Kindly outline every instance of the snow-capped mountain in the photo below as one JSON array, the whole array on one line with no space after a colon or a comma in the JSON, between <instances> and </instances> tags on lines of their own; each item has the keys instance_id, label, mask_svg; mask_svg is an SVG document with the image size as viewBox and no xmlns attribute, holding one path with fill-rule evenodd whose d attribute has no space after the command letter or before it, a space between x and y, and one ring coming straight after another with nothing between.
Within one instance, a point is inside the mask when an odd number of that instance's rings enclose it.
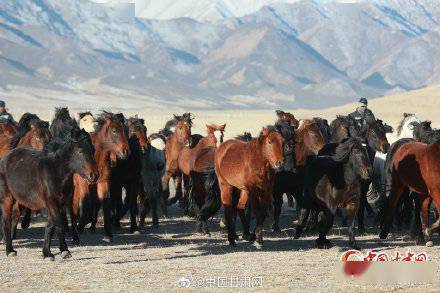
<instances>
[{"instance_id":1,"label":"snow-capped mountain","mask_svg":"<svg viewBox=\"0 0 440 293\"><path fill-rule=\"evenodd\" d=\"M228 108L247 107L262 108L285 107L325 107L348 102L361 95L373 97L394 91L410 90L440 82L440 27L440 7L435 0L315 1L226 0L218 1L144 1L155 8L147 11L153 19L135 16L141 9L129 1L120 1L108 3L104 0L35 0L19 1L7 0L0 3L0 94L25 93L42 99L44 94L34 89L43 89L61 93L55 99L70 99L74 97L116 96L128 99L144 100L153 105L201 108ZM194 4L186 13L182 3ZM171 18L162 21L156 18ZM212 11L205 7L216 7Z\"/></svg>"}]
</instances>

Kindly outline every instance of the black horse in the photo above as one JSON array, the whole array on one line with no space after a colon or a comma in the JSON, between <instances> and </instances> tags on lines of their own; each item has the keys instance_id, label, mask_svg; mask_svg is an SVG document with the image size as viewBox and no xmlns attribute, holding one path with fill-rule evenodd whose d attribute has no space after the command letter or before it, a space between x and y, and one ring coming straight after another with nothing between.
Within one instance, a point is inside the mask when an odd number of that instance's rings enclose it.
<instances>
[{"instance_id":1,"label":"black horse","mask_svg":"<svg viewBox=\"0 0 440 293\"><path fill-rule=\"evenodd\" d=\"M46 227L43 252L43 256L53 259L53 255L50 251L51 239L56 229L58 235L61 254L62 258L69 258L70 254L65 239L65 211L67 198L63 192L64 185L72 176L76 172L89 182L93 182L97 177L97 167L93 155L94 150L89 135L83 131L76 129L66 135L66 140L55 138L42 151L26 148L16 148L3 158L0 165L0 202L3 213L3 228L7 255L17 255L12 245L11 231L13 219L16 215L12 215L15 203L33 210L48 209L48 223Z\"/></svg>"},{"instance_id":2,"label":"black horse","mask_svg":"<svg viewBox=\"0 0 440 293\"><path fill-rule=\"evenodd\" d=\"M372 172L372 167L365 149L362 144L362 140L355 138L348 138L337 145L333 155L327 156L310 157L306 165L305 175L303 203L305 208L302 212L297 228L295 238L300 236L305 226L310 209L318 211L318 219L317 226L319 233L319 237L316 241L319 248L328 248L332 246L326 235L333 225L334 216L338 207L344 207L350 222L349 231L349 247L356 247L355 236L354 238L355 219L362 197L361 190L362 184L362 180L370 180Z\"/></svg>"},{"instance_id":3,"label":"black horse","mask_svg":"<svg viewBox=\"0 0 440 293\"><path fill-rule=\"evenodd\" d=\"M330 125L332 136L332 142L337 143L328 145L320 151L320 155L332 155L334 149L338 142L347 138L357 138L361 139L367 151L368 157L371 163L374 161L376 151L379 151L383 153L387 153L390 146L386 137L386 130L384 125L380 120L368 119L364 122L367 123L361 128L359 127L354 119L348 116L338 116ZM358 213L358 230L361 234L365 233L364 217L365 208L369 214L373 214L373 210L367 201L367 195L369 187L372 182L371 178L362 182L362 186L360 207ZM379 120L382 123L378 123Z\"/></svg>"}]
</instances>

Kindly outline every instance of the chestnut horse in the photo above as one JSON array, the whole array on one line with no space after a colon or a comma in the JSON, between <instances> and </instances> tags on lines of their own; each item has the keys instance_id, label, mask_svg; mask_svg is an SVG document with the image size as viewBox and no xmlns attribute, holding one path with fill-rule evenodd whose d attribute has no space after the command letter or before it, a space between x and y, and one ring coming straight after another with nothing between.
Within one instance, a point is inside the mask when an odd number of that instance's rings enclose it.
<instances>
[{"instance_id":1,"label":"chestnut horse","mask_svg":"<svg viewBox=\"0 0 440 293\"><path fill-rule=\"evenodd\" d=\"M315 155L324 147L325 143L324 137L317 123L313 120L304 119L300 120L299 127L295 132L295 148L296 172L280 172L275 177L275 182L273 191L274 205L274 223L272 227L274 231L280 231L279 223L279 219L283 202L283 194L286 193L293 195L301 208L301 201L304 177L304 167L308 156Z\"/></svg>"},{"instance_id":2,"label":"chestnut horse","mask_svg":"<svg viewBox=\"0 0 440 293\"><path fill-rule=\"evenodd\" d=\"M174 132L167 137L165 151L166 161L165 174L162 178L162 185L163 195L165 199L169 198L169 182L172 177L174 182L176 193L174 198L169 199L169 205L182 198L182 176L178 164L178 158L181 151L187 146L191 146L191 135L192 119L190 114L180 116L174 115ZM164 212L166 216L166 211L164 211Z\"/></svg>"},{"instance_id":3,"label":"chestnut horse","mask_svg":"<svg viewBox=\"0 0 440 293\"><path fill-rule=\"evenodd\" d=\"M15 256L17 252L13 249L11 233L14 204L18 203L21 206L34 210L48 209L48 221L45 232L43 252L43 257L54 259L54 255L50 252L51 240L54 232L57 231L62 259L71 256L66 243L64 232L65 226L64 221L65 217L66 199L63 192L63 187L75 171L91 182L96 176L97 168L93 156L93 148L88 134L78 130L70 132L68 141L55 139L42 151L29 148L17 148L8 153L2 160L0 166L0 203L2 208L3 218L2 224L4 233L7 256Z\"/></svg>"},{"instance_id":4,"label":"chestnut horse","mask_svg":"<svg viewBox=\"0 0 440 293\"><path fill-rule=\"evenodd\" d=\"M225 209L225 216L228 233L229 245L236 245L235 238L235 227L233 219L235 213L239 202L242 203L238 207L238 212L243 224L244 235L249 234L249 226L244 214L244 205L249 201L257 222L255 230L256 245L257 249L262 247L263 239L262 229L264 220L268 209L271 203L273 185L276 172L283 170L284 164L284 154L283 149L284 143L284 139L280 132L274 127L270 126L263 129L258 138L255 138L247 142L236 140L228 140L219 147L215 154L215 171L220 189L222 203Z\"/></svg>"},{"instance_id":5,"label":"chestnut horse","mask_svg":"<svg viewBox=\"0 0 440 293\"><path fill-rule=\"evenodd\" d=\"M178 166L182 176L184 188L183 194L184 202L185 213L188 213L188 204L187 206L188 197L189 173L194 169L194 165L196 160L196 156L201 149L208 147L216 147L223 142L224 131L226 124L219 126L214 124L206 125L207 129L207 135L199 140L199 141L195 146L191 148L186 146L181 151L178 156ZM217 138L216 133L218 133L221 135Z\"/></svg>"},{"instance_id":6,"label":"chestnut horse","mask_svg":"<svg viewBox=\"0 0 440 293\"><path fill-rule=\"evenodd\" d=\"M420 219L423 233L421 231L417 237L417 242L421 243L429 239L433 232L440 227L440 217L430 227L428 226L429 208L431 201L434 202L437 212L440 212L440 142L436 142L432 144L426 144L418 142L408 141L404 141L397 148L392 156L387 157L386 167L387 173L387 184L386 189L388 201L383 214L383 219L381 226L380 238L385 239L388 235L393 218L393 214L400 197L405 191L409 190L417 193L416 208L416 216L421 211L422 213L419 219L415 218L417 226L420 226ZM432 245L432 243L427 243L427 245Z\"/></svg>"},{"instance_id":7,"label":"chestnut horse","mask_svg":"<svg viewBox=\"0 0 440 293\"><path fill-rule=\"evenodd\" d=\"M104 217L104 225L105 235L103 239L106 242L112 242L112 229L111 216L112 204L110 196L110 178L112 170L116 165L116 161L118 158L122 160L126 158L130 154L127 135L123 120L122 114L115 114L107 112L103 112L97 119L96 131L90 134L95 151L94 156L98 166L99 177L95 185L90 185L77 174L74 175L74 184L73 207L72 211L75 218L80 214L80 221L78 225L78 231L82 231L91 218L92 223L91 230L95 231L98 212L102 202ZM89 194L93 194L95 199L99 199L98 207L95 203L89 203L89 210L85 209L86 204L84 200ZM86 212L91 212L91 214L86 214Z\"/></svg>"}]
</instances>

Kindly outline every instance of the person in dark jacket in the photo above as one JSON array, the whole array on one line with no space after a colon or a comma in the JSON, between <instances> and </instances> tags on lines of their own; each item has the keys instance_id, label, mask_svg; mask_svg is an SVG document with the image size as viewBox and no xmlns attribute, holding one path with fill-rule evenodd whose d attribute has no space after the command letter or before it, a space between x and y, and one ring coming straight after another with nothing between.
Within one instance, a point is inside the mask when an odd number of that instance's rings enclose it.
<instances>
[{"instance_id":1,"label":"person in dark jacket","mask_svg":"<svg viewBox=\"0 0 440 293\"><path fill-rule=\"evenodd\" d=\"M359 105L355 111L349 114L349 117L353 118L357 123L359 127L359 129L363 129L366 126L367 122L367 118L370 119L375 120L375 117L371 110L367 108L368 104L368 102L366 98L361 98L359 101Z\"/></svg>"},{"instance_id":2,"label":"person in dark jacket","mask_svg":"<svg viewBox=\"0 0 440 293\"><path fill-rule=\"evenodd\" d=\"M0 123L6 123L16 125L16 123L11 114L6 111L6 106L5 102L0 100Z\"/></svg>"}]
</instances>

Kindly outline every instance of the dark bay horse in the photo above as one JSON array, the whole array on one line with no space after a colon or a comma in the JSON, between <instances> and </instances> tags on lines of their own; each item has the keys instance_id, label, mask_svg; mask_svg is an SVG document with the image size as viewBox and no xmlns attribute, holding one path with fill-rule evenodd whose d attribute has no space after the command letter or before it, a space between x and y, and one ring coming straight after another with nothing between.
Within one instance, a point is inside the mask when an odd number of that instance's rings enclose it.
<instances>
[{"instance_id":1,"label":"dark bay horse","mask_svg":"<svg viewBox=\"0 0 440 293\"><path fill-rule=\"evenodd\" d=\"M294 128L294 129L298 128L299 124L299 122L294 116L294 115L288 112L285 112L281 110L275 110L276 114L279 120L289 122L290 126Z\"/></svg>"},{"instance_id":2,"label":"dark bay horse","mask_svg":"<svg viewBox=\"0 0 440 293\"><path fill-rule=\"evenodd\" d=\"M411 141L403 141L396 149L391 156L387 156L386 169L388 173L386 190L388 200L383 212L383 219L381 226L380 238L385 239L389 232L392 223L394 210L400 198L404 192L408 190L416 193L416 206L415 210L416 214L415 218L417 226L422 227L422 231L417 232L418 235L414 235L416 231L413 231L413 235L417 237L417 243L421 243L427 241L433 232L440 227L440 217L430 226L428 225L429 205L433 200L438 214L440 210L440 142L436 142L432 144L427 144ZM421 209L421 217L418 216Z\"/></svg>"},{"instance_id":3,"label":"dark bay horse","mask_svg":"<svg viewBox=\"0 0 440 293\"><path fill-rule=\"evenodd\" d=\"M173 179L176 192L175 197L167 201L171 204L182 198L182 176L178 164L178 158L181 151L187 146L191 146L191 135L192 119L191 115L184 115L180 116L174 115L174 132L167 137L165 150L166 160L166 165L165 174L162 179L162 183L163 195L165 199L169 199L169 182L171 178Z\"/></svg>"},{"instance_id":4,"label":"dark bay horse","mask_svg":"<svg viewBox=\"0 0 440 293\"><path fill-rule=\"evenodd\" d=\"M362 144L362 140L355 138L349 138L338 144L332 156L321 156L310 158L309 162L306 164L303 202L304 206L318 211L318 221L317 225L319 233L319 237L316 241L319 248L327 248L331 247L330 241L326 239L326 235L332 226L335 213L338 208L344 208L350 221L349 231L349 247L356 248L354 233L356 214L361 201L361 180L366 180L370 179L372 171L372 167L365 149ZM297 227L296 238L300 236L308 215L308 210L303 210Z\"/></svg>"},{"instance_id":5,"label":"dark bay horse","mask_svg":"<svg viewBox=\"0 0 440 293\"><path fill-rule=\"evenodd\" d=\"M297 203L301 206L302 188L304 177L304 167L308 156L317 155L320 150L324 147L325 143L324 137L317 123L313 120L300 120L300 126L295 132L295 141L294 150L296 165L296 169L294 172L290 171L285 171L277 173L275 177L275 182L273 191L274 205L274 223L272 227L273 231L280 231L279 223L279 219L283 202L283 194L285 193L290 194L297 199Z\"/></svg>"},{"instance_id":6,"label":"dark bay horse","mask_svg":"<svg viewBox=\"0 0 440 293\"><path fill-rule=\"evenodd\" d=\"M215 154L215 169L221 194L221 200L225 210L225 215L228 232L228 238L230 245L236 245L235 240L235 227L233 218L238 206L238 214L242 220L243 226L244 234L249 234L249 225L244 214L244 205L249 201L251 207L256 219L255 237L256 241L256 247L261 248L263 243L262 226L268 209L271 203L275 172L283 170L284 164L284 139L280 132L274 127L265 127L258 137L246 142L235 140L229 140L220 145Z\"/></svg>"},{"instance_id":7,"label":"dark bay horse","mask_svg":"<svg viewBox=\"0 0 440 293\"><path fill-rule=\"evenodd\" d=\"M146 128L144 119L141 119L137 117L131 117L126 120L126 125L128 132L128 139L130 151L130 155L126 159L118 161L110 176L110 192L113 202L113 211L114 223L116 226L120 226L120 219L128 209L130 212L130 232L133 233L138 231L136 218L137 214L137 203L138 197L143 190L141 175L142 164L141 160L148 148L147 128ZM126 191L125 203L122 206L122 188Z\"/></svg>"},{"instance_id":8,"label":"dark bay horse","mask_svg":"<svg viewBox=\"0 0 440 293\"><path fill-rule=\"evenodd\" d=\"M112 169L117 165L117 159L124 160L130 153L128 139L122 115L104 112L96 119L97 124L94 132L90 134L95 151L94 156L98 166L99 177L95 185L90 185L77 174L74 175L73 215L80 215L80 220L78 226L78 231L82 231L87 223L91 220L91 230L95 231L98 212L102 202L104 216L104 225L105 235L103 239L106 242L112 242L112 219L111 214L112 208L112 204L110 192L110 180ZM86 203L85 198L89 195L93 195ZM95 202L97 198L100 202Z\"/></svg>"},{"instance_id":9,"label":"dark bay horse","mask_svg":"<svg viewBox=\"0 0 440 293\"><path fill-rule=\"evenodd\" d=\"M432 129L431 125L431 121L423 121L421 122L412 122L411 124L413 127L413 136L415 140L428 144L434 143L440 141L440 129Z\"/></svg>"},{"instance_id":10,"label":"dark bay horse","mask_svg":"<svg viewBox=\"0 0 440 293\"><path fill-rule=\"evenodd\" d=\"M63 216L66 206L66 198L63 192L63 184L76 172L91 183L96 177L97 168L93 155L93 147L88 134L80 131L71 132L67 141L55 139L42 151L29 148L17 148L8 153L2 160L0 164L0 200L3 216L3 228L7 255L15 256L17 251L13 250L11 233L13 213L13 208L16 203L32 210L48 209L48 222L46 226L43 253L43 257L53 259L54 255L50 252L51 239L56 229L62 258L67 258L71 256L66 243L64 233L65 225Z\"/></svg>"},{"instance_id":11,"label":"dark bay horse","mask_svg":"<svg viewBox=\"0 0 440 293\"><path fill-rule=\"evenodd\" d=\"M367 119L366 124L361 128L359 127L354 119L348 116L338 116L330 125L332 135L331 142L338 143L347 138L360 138L363 142L367 151L369 160L373 163L376 151L387 153L390 146L386 136L386 130L381 123L374 119ZM367 201L367 194L372 180L367 180L362 183L362 193L360 207L358 211L358 230L361 234L365 233L364 218L364 211L366 208L369 214L373 214L373 210ZM331 155L334 150L335 144L329 144L319 153L322 155Z\"/></svg>"},{"instance_id":12,"label":"dark bay horse","mask_svg":"<svg viewBox=\"0 0 440 293\"><path fill-rule=\"evenodd\" d=\"M209 147L216 147L223 142L224 132L226 124L221 125L209 124L206 125L207 131L207 135L201 138L195 146L191 148L187 146L183 148L180 152L178 156L178 168L182 175L183 182L184 188L183 193L185 212L186 214L188 211L188 205L187 203L188 199L189 179L189 175L192 170L194 170L194 165L197 158L197 154L201 149ZM216 134L220 134L217 138Z\"/></svg>"}]
</instances>

